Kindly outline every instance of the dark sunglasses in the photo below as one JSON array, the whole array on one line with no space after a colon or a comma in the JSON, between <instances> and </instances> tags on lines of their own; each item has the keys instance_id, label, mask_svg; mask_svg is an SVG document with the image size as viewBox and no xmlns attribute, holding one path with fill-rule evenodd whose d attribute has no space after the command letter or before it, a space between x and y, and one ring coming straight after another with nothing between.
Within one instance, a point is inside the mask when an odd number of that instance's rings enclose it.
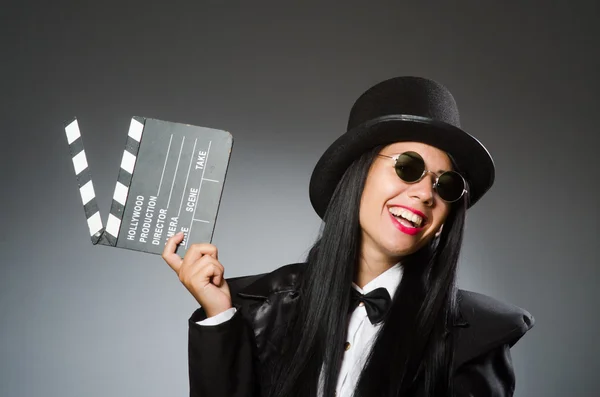
<instances>
[{"instance_id":1,"label":"dark sunglasses","mask_svg":"<svg viewBox=\"0 0 600 397\"><path fill-rule=\"evenodd\" d=\"M395 170L400 179L407 183L416 183L423 179L426 174L430 173L435 176L433 187L441 199L449 203L459 200L467 191L467 185L465 179L458 172L452 171L446 171L438 175L431 171L426 170L424 159L417 153L412 151L408 151L397 155L391 156L381 154L377 155L395 160Z\"/></svg>"}]
</instances>

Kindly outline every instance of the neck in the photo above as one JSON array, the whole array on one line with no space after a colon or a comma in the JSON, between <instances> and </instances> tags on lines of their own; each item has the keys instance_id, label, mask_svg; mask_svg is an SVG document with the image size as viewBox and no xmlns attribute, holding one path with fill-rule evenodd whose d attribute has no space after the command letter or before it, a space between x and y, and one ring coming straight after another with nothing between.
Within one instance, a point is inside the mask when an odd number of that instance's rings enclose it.
<instances>
[{"instance_id":1,"label":"neck","mask_svg":"<svg viewBox=\"0 0 600 397\"><path fill-rule=\"evenodd\" d=\"M383 253L370 250L363 247L358 265L358 268L356 273L354 282L361 288L399 262L400 258L392 258L383 254Z\"/></svg>"}]
</instances>

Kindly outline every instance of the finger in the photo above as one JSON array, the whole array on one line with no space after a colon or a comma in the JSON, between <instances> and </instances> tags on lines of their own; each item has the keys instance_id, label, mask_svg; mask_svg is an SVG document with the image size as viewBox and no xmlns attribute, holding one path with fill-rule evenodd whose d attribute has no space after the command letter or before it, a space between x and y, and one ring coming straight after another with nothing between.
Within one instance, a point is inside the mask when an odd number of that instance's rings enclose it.
<instances>
[{"instance_id":1,"label":"finger","mask_svg":"<svg viewBox=\"0 0 600 397\"><path fill-rule=\"evenodd\" d=\"M218 268L219 274L223 274L225 269L223 265L219 261L213 257L209 255L205 255L190 265L183 265L185 266L189 266L190 269L186 271L190 271L192 276L197 273L202 271L206 268L211 266L215 266Z\"/></svg>"},{"instance_id":2,"label":"finger","mask_svg":"<svg viewBox=\"0 0 600 397\"><path fill-rule=\"evenodd\" d=\"M177 248L178 244L180 244L184 236L183 232L179 232L173 236L168 239L162 254L162 257L173 270L178 274L180 270L182 262L183 262L182 258L175 252Z\"/></svg>"},{"instance_id":3,"label":"finger","mask_svg":"<svg viewBox=\"0 0 600 397\"><path fill-rule=\"evenodd\" d=\"M200 257L204 255L208 255L212 256L216 259L218 259L218 250L216 246L212 244L204 243L195 243L188 248L188 252L193 252L193 261Z\"/></svg>"},{"instance_id":4,"label":"finger","mask_svg":"<svg viewBox=\"0 0 600 397\"><path fill-rule=\"evenodd\" d=\"M191 269L187 270L190 272L187 276L191 279L202 279L219 286L223 277L224 272L224 268L222 264L221 264L211 256L206 255L197 261L193 264Z\"/></svg>"},{"instance_id":5,"label":"finger","mask_svg":"<svg viewBox=\"0 0 600 397\"><path fill-rule=\"evenodd\" d=\"M219 273L215 275L215 276L213 279L213 283L218 287L220 287L224 278L224 272L225 270L223 266L219 263L218 262Z\"/></svg>"},{"instance_id":6,"label":"finger","mask_svg":"<svg viewBox=\"0 0 600 397\"><path fill-rule=\"evenodd\" d=\"M211 283L216 286L219 287L221 282L220 281L223 277L223 271L224 271L223 267L213 262L212 261L209 265L204 268L205 272L204 275L208 277Z\"/></svg>"},{"instance_id":7,"label":"finger","mask_svg":"<svg viewBox=\"0 0 600 397\"><path fill-rule=\"evenodd\" d=\"M217 259L217 247L211 244L200 243L196 243L191 245L188 249L181 265L180 274L181 272L186 273L194 270L188 270L188 268L192 268L197 266L197 261L204 257L212 258Z\"/></svg>"}]
</instances>

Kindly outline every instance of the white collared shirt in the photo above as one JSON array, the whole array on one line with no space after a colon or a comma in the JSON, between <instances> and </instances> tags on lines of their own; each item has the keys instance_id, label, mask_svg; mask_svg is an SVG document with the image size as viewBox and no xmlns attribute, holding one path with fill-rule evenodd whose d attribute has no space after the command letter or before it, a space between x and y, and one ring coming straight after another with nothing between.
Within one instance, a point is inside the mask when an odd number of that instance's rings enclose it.
<instances>
[{"instance_id":1,"label":"white collared shirt","mask_svg":"<svg viewBox=\"0 0 600 397\"><path fill-rule=\"evenodd\" d=\"M383 323L373 325L369 320L364 305L359 305L352 313L349 320L346 342L347 349L344 354L336 388L336 397L350 397L354 391L357 382L373 343ZM365 285L362 289L353 282L352 287L362 294L366 294L380 287L386 288L391 297L393 297L402 277L402 268L399 262L375 278ZM198 322L196 324L207 326L220 324L230 319L236 312L236 308L231 308L217 315ZM319 394L321 397L322 378L319 378Z\"/></svg>"},{"instance_id":2,"label":"white collared shirt","mask_svg":"<svg viewBox=\"0 0 600 397\"><path fill-rule=\"evenodd\" d=\"M374 341L383 323L373 325L368 318L364 305L359 305L352 313L348 323L347 342L348 347L344 354L336 389L336 396L341 397L350 397L354 391L356 384L364 366L367 357L371 350ZM353 287L362 294L366 294L380 287L385 287L392 299L400 282L402 274L402 269L400 264L396 264L365 285L362 289L353 282Z\"/></svg>"}]
</instances>

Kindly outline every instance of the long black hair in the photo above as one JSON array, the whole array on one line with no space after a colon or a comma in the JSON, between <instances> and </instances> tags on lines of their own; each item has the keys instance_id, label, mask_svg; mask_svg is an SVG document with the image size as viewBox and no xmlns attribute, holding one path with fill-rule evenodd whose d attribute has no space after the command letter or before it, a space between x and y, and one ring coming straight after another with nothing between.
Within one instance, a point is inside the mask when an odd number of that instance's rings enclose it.
<instances>
[{"instance_id":1,"label":"long black hair","mask_svg":"<svg viewBox=\"0 0 600 397\"><path fill-rule=\"evenodd\" d=\"M346 339L350 294L360 257L361 233L359 219L360 201L370 166L384 146L378 146L363 154L347 169L335 190L324 217L319 237L308 254L301 285L296 317L274 343L280 344L282 353L266 364L268 389L265 394L271 397L312 397L316 395L320 376L322 380L322 396L334 396ZM356 395L361 397L384 396L394 397L410 395L417 379L424 379L426 396L451 395L451 370L453 358L453 344L448 332L457 312L455 277L462 238L466 206L464 199L453 204L440 234L420 250L402 259L403 275L389 312L369 355L356 389Z\"/></svg>"}]
</instances>

